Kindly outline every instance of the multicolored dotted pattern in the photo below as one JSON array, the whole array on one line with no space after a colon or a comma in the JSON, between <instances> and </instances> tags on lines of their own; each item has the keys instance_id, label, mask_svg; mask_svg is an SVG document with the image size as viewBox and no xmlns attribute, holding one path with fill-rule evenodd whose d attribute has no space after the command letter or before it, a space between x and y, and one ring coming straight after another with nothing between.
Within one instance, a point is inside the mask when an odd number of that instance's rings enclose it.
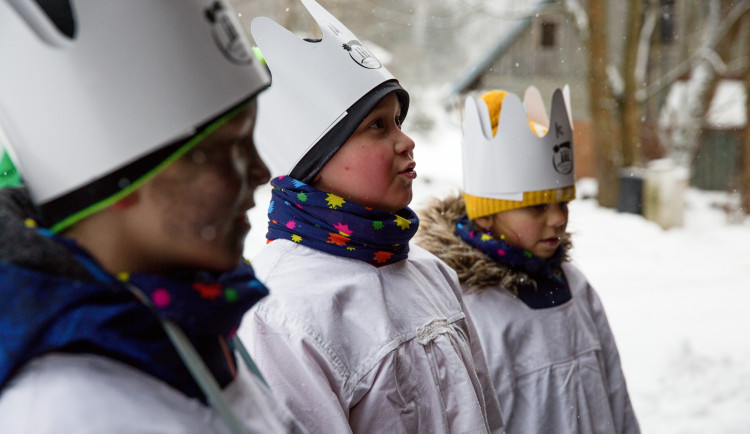
<instances>
[{"instance_id":1,"label":"multicolored dotted pattern","mask_svg":"<svg viewBox=\"0 0 750 434\"><path fill-rule=\"evenodd\" d=\"M252 267L246 262L230 272L218 276L205 272L198 272L191 280L167 279L162 276L137 273L121 273L116 276L119 281L131 284L138 288L148 297L160 316L173 320L186 329L202 334L218 334L231 337L236 329L246 311L254 304L269 293L266 287L256 279Z\"/></svg>"},{"instance_id":2,"label":"multicolored dotted pattern","mask_svg":"<svg viewBox=\"0 0 750 434\"><path fill-rule=\"evenodd\" d=\"M531 274L535 274L545 270L552 274L552 268L559 268L564 256L563 248L559 247L553 256L549 259L545 259L534 256L531 252L507 243L503 234L495 238L491 232L476 231L473 224L466 215L456 223L456 234L460 236L463 241L476 248L495 260L512 267L521 269Z\"/></svg>"},{"instance_id":3,"label":"multicolored dotted pattern","mask_svg":"<svg viewBox=\"0 0 750 434\"><path fill-rule=\"evenodd\" d=\"M409 241L415 235L419 225L418 216L408 207L395 214L359 205L334 194L321 191L309 185L288 176L283 176L270 181L273 187L272 196L268 211L269 223L268 240L285 239L334 255L362 260L376 266L382 266L397 262L407 258L409 249Z\"/></svg>"}]
</instances>

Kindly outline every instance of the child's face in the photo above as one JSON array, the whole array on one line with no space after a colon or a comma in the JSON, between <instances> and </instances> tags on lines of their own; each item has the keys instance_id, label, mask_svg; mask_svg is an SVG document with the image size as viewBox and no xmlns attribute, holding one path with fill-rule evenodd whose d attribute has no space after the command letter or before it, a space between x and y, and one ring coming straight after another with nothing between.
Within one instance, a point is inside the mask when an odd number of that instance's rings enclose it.
<instances>
[{"instance_id":1,"label":"child's face","mask_svg":"<svg viewBox=\"0 0 750 434\"><path fill-rule=\"evenodd\" d=\"M345 199L367 207L393 212L403 209L412 201L412 181L417 177L414 169L413 150L415 146L413 140L403 133L398 119L400 112L400 105L395 94L391 93L380 102L360 124L344 145L322 169L312 184L315 188L341 196Z\"/></svg>"},{"instance_id":2,"label":"child's face","mask_svg":"<svg viewBox=\"0 0 750 434\"><path fill-rule=\"evenodd\" d=\"M507 243L524 249L541 258L551 258L561 242L561 237L565 234L568 218L568 209L567 202L556 202L504 211L493 215L476 219L476 223L485 230L490 230L494 236L498 238L503 237Z\"/></svg>"},{"instance_id":3,"label":"child's face","mask_svg":"<svg viewBox=\"0 0 750 434\"><path fill-rule=\"evenodd\" d=\"M246 212L255 205L253 195L255 188L267 182L270 176L268 169L258 155L252 140L256 111L254 103L211 134L187 154L169 166L140 189L140 199L135 211L143 222L137 230L131 232L139 235L138 241L148 264L158 264L160 268L185 267L224 271L237 267L242 257L245 238L250 228Z\"/></svg>"}]
</instances>

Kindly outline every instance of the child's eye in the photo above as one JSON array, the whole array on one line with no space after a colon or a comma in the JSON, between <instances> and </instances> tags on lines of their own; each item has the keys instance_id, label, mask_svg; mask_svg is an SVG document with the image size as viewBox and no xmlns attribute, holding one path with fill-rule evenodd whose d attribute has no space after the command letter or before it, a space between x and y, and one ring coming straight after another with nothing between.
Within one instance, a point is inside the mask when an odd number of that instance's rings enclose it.
<instances>
[{"instance_id":1,"label":"child's eye","mask_svg":"<svg viewBox=\"0 0 750 434\"><path fill-rule=\"evenodd\" d=\"M535 209L533 210L537 211L541 212L546 210L548 206L548 204L538 204L540 205L535 205L530 208Z\"/></svg>"},{"instance_id":2,"label":"child's eye","mask_svg":"<svg viewBox=\"0 0 750 434\"><path fill-rule=\"evenodd\" d=\"M402 120L400 116L397 116L395 119L395 123L398 128L401 129L403 121Z\"/></svg>"},{"instance_id":3,"label":"child's eye","mask_svg":"<svg viewBox=\"0 0 750 434\"><path fill-rule=\"evenodd\" d=\"M376 129L381 129L384 127L383 122L381 119L378 119L376 120L370 124L369 128Z\"/></svg>"}]
</instances>

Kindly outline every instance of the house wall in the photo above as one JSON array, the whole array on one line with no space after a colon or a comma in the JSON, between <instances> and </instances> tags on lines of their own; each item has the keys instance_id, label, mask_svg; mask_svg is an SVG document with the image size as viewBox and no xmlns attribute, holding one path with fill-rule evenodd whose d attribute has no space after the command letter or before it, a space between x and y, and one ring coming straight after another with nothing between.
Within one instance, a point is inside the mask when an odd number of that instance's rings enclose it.
<instances>
[{"instance_id":1,"label":"house wall","mask_svg":"<svg viewBox=\"0 0 750 434\"><path fill-rule=\"evenodd\" d=\"M543 95L551 95L555 88L568 84L571 89L571 102L574 119L590 119L588 95L588 60L587 47L576 26L572 21L573 17L558 6L553 5L545 11L531 18L531 25L493 65L480 78L477 88L501 88L521 94L529 84L533 84L539 88ZM624 38L628 4L624 2L608 2L608 43L611 53L622 53L624 46ZM542 43L543 27L546 22L554 23L556 27L556 40L554 47L544 47ZM621 68L622 55L613 55L607 60L617 68Z\"/></svg>"},{"instance_id":2,"label":"house wall","mask_svg":"<svg viewBox=\"0 0 750 434\"><path fill-rule=\"evenodd\" d=\"M477 89L501 88L522 96L526 87L532 84L539 88L543 96L550 97L555 88L568 84L571 89L571 105L576 118L588 118L587 85L587 61L584 47L580 44L577 32L567 17L562 15L545 14L533 19L530 26L514 44L483 74L478 83ZM553 22L556 27L556 44L552 47L541 47L542 22Z\"/></svg>"},{"instance_id":3,"label":"house wall","mask_svg":"<svg viewBox=\"0 0 750 434\"><path fill-rule=\"evenodd\" d=\"M530 26L494 63L479 79L475 89L502 88L521 95L528 85L533 84L539 88L545 98L551 95L555 88L568 84L571 89L572 115L575 123L576 169L578 177L594 176L593 127L590 122L588 87L588 56L580 34L571 21L572 17L558 8L552 7L546 12L532 18ZM652 36L653 44L651 49L647 83L653 83L685 60L685 47L680 42L689 30L691 23L684 2L676 1L671 7L673 19L669 23L676 36L671 43L664 43L661 27L664 23L659 22ZM608 2L608 43L611 55L608 60L617 70L621 71L624 57L628 2ZM663 150L657 137L655 120L669 88L665 86L663 90L656 92L646 101L641 143L643 156L647 160L663 157ZM555 47L543 47L541 43L544 22L554 22L557 26L557 38Z\"/></svg>"},{"instance_id":4,"label":"house wall","mask_svg":"<svg viewBox=\"0 0 750 434\"><path fill-rule=\"evenodd\" d=\"M693 169L691 175L691 185L704 190L720 190L731 191L739 189L742 170L743 153L742 142L742 130L714 130L708 129L704 133L693 163Z\"/></svg>"},{"instance_id":5,"label":"house wall","mask_svg":"<svg viewBox=\"0 0 750 434\"><path fill-rule=\"evenodd\" d=\"M567 84L570 88L572 115L574 119L574 136L576 175L578 179L594 176L594 156L592 144L592 129L589 112L587 79L588 75L586 47L581 44L578 32L570 21L570 16L557 13L546 13L533 18L529 27L499 59L480 78L474 90L480 91L499 88L512 92L522 97L527 86L532 85L537 86L548 105L554 90ZM543 23L555 23L556 38L554 47L542 47Z\"/></svg>"}]
</instances>

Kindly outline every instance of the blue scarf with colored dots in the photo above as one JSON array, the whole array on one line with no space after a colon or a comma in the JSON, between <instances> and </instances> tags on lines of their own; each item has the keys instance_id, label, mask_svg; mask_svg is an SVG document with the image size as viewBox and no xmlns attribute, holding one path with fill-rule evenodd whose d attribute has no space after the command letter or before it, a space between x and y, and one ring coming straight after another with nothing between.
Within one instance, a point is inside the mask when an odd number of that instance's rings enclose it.
<instances>
[{"instance_id":1,"label":"blue scarf with colored dots","mask_svg":"<svg viewBox=\"0 0 750 434\"><path fill-rule=\"evenodd\" d=\"M496 238L489 232L477 231L466 215L456 222L456 234L465 242L481 251L497 262L505 265L512 269L525 272L533 279L533 283L517 287L518 297L531 308L537 309L558 306L571 299L571 294L567 281L561 267L565 254L563 247L559 246L553 256L547 259L537 257L527 250L508 244L505 240Z\"/></svg>"},{"instance_id":2,"label":"blue scarf with colored dots","mask_svg":"<svg viewBox=\"0 0 750 434\"><path fill-rule=\"evenodd\" d=\"M270 181L273 188L268 213L269 221L268 240L285 239L334 255L362 260L376 266L388 265L407 258L409 250L409 241L416 233L419 223L417 215L407 207L395 214L362 206L344 199L331 193L324 192L288 176L283 176Z\"/></svg>"},{"instance_id":3,"label":"blue scarf with colored dots","mask_svg":"<svg viewBox=\"0 0 750 434\"><path fill-rule=\"evenodd\" d=\"M89 281L54 275L7 263L0 263L0 294L3 304L0 322L0 388L19 367L36 357L50 352L98 354L125 363L162 380L186 395L207 402L205 397L164 332L156 316L171 320L180 326L222 388L235 377L236 365L231 338L235 333L245 312L269 292L256 278L251 265L243 263L231 271L220 275L192 271L168 276L137 273L113 276L100 267L91 256L70 239L40 229L39 234L62 244L92 277ZM134 295L125 285L134 285L151 301L152 309Z\"/></svg>"}]
</instances>

